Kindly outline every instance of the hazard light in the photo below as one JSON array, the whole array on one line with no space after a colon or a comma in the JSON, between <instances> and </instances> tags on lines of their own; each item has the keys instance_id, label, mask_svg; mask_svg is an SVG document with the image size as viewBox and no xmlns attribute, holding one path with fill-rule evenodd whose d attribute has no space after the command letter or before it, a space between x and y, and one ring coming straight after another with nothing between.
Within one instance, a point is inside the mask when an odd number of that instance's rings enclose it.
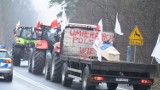
<instances>
[{"instance_id":1,"label":"hazard light","mask_svg":"<svg viewBox=\"0 0 160 90\"><path fill-rule=\"evenodd\" d=\"M93 75L92 80L101 81L105 80L104 79L104 77L102 76L94 76Z\"/></svg>"},{"instance_id":2,"label":"hazard light","mask_svg":"<svg viewBox=\"0 0 160 90\"><path fill-rule=\"evenodd\" d=\"M12 63L12 60L10 59L6 59L8 60L4 60L4 63Z\"/></svg>"},{"instance_id":3,"label":"hazard light","mask_svg":"<svg viewBox=\"0 0 160 90\"><path fill-rule=\"evenodd\" d=\"M152 84L154 82L152 80L142 79L140 81L141 84Z\"/></svg>"}]
</instances>

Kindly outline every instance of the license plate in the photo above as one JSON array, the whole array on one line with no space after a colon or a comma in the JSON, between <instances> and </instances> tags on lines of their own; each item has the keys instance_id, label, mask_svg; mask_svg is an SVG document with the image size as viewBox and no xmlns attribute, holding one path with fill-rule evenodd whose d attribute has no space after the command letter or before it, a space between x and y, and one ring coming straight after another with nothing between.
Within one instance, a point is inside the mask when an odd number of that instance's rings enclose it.
<instances>
[{"instance_id":1,"label":"license plate","mask_svg":"<svg viewBox=\"0 0 160 90\"><path fill-rule=\"evenodd\" d=\"M115 81L127 82L130 81L128 79L124 78L116 78Z\"/></svg>"}]
</instances>

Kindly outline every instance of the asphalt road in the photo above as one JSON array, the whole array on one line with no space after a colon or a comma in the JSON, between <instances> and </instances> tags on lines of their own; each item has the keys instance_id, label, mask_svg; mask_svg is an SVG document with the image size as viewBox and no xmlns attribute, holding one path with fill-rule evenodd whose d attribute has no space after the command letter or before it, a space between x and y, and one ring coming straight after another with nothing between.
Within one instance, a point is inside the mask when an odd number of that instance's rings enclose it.
<instances>
[{"instance_id":1,"label":"asphalt road","mask_svg":"<svg viewBox=\"0 0 160 90\"><path fill-rule=\"evenodd\" d=\"M27 67L27 62L23 61L20 67L14 67L14 74L13 81L11 82L7 82L3 80L0 80L0 90L81 90L81 83L79 81L75 80L74 81L71 87L67 88L69 87L64 87L60 84L51 82L51 81L45 79L44 76L45 75L35 75L28 72ZM117 89L118 90L132 90L132 87L131 86L123 85L119 85ZM107 90L107 87L105 83L100 84L97 88L97 90Z\"/></svg>"}]
</instances>

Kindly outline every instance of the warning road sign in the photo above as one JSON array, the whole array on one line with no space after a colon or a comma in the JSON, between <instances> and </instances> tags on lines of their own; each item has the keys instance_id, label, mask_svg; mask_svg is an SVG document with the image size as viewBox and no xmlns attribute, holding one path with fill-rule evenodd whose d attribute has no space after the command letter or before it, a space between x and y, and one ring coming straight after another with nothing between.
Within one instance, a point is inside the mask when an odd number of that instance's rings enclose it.
<instances>
[{"instance_id":1,"label":"warning road sign","mask_svg":"<svg viewBox=\"0 0 160 90\"><path fill-rule=\"evenodd\" d=\"M139 29L137 25L133 30L129 37L129 40L143 40L143 38L142 34L141 34Z\"/></svg>"},{"instance_id":2,"label":"warning road sign","mask_svg":"<svg viewBox=\"0 0 160 90\"><path fill-rule=\"evenodd\" d=\"M129 44L132 45L143 45L143 38L142 34L141 34L139 29L137 25L133 30L129 37Z\"/></svg>"}]
</instances>

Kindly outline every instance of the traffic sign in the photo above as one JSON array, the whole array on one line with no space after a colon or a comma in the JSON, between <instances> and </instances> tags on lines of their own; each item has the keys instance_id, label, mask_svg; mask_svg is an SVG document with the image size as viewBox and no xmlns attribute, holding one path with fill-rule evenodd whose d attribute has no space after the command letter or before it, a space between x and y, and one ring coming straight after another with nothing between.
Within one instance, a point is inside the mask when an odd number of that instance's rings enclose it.
<instances>
[{"instance_id":1,"label":"traffic sign","mask_svg":"<svg viewBox=\"0 0 160 90\"><path fill-rule=\"evenodd\" d=\"M139 29L137 25L133 30L129 37L129 44L132 45L143 45L143 38L142 34L141 34Z\"/></svg>"},{"instance_id":2,"label":"traffic sign","mask_svg":"<svg viewBox=\"0 0 160 90\"><path fill-rule=\"evenodd\" d=\"M137 25L133 30L129 37L129 40L136 40L134 39L138 40L136 39L140 40L143 40L143 38L142 34L141 34L139 29Z\"/></svg>"}]
</instances>

